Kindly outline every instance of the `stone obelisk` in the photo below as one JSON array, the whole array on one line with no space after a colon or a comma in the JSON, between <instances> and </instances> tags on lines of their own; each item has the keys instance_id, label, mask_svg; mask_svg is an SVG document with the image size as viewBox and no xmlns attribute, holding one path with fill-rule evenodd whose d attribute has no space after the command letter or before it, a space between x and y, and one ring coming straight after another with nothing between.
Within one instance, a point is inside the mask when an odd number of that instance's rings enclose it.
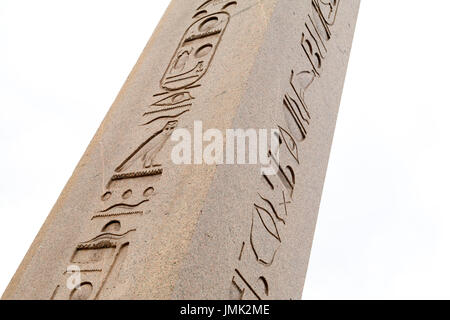
<instances>
[{"instance_id":1,"label":"stone obelisk","mask_svg":"<svg viewBox=\"0 0 450 320\"><path fill-rule=\"evenodd\" d=\"M173 0L20 266L4 294L2 299L297 299L301 298L328 159L360 0ZM271 175L264 174L259 164L211 164L195 161L191 164L175 164L171 157L174 146L173 132L181 127L194 134L195 121L201 121L204 130L264 128L278 130L276 172ZM267 156L273 156L274 150L270 149Z\"/></svg>"}]
</instances>

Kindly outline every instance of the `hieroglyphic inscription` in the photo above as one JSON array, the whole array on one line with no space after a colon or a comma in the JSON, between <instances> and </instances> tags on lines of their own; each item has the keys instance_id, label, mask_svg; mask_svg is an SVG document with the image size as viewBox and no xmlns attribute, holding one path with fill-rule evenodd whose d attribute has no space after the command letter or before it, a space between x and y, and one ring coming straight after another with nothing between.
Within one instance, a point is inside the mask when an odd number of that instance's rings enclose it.
<instances>
[{"instance_id":1,"label":"hieroglyphic inscription","mask_svg":"<svg viewBox=\"0 0 450 320\"><path fill-rule=\"evenodd\" d=\"M97 299L109 293L120 285L118 275L126 258L128 250L133 244L134 235L139 231L139 219L149 211L150 200L157 188L157 184L164 170L164 165L157 158L179 121L182 115L191 110L195 100L194 90L201 87L200 80L206 73L211 64L222 37L230 20L230 13L237 5L237 1L209 0L199 6L193 16L194 21L186 30L160 82L160 88L165 91L153 94L155 101L148 105L143 114L144 121L140 125L147 130L152 129L153 133L148 136L114 169L115 173L110 178L103 193L99 198L99 209L92 214L90 220L100 232L87 241L82 241L76 245L70 263L80 267L78 272L81 279L75 288L67 288L66 283L73 273L65 271L62 276L65 282L58 284L51 295L51 299L71 299L76 300Z\"/></svg>"},{"instance_id":2,"label":"hieroglyphic inscription","mask_svg":"<svg viewBox=\"0 0 450 320\"><path fill-rule=\"evenodd\" d=\"M296 172L300 163L298 143L302 143L308 136L308 130L313 118L310 108L307 103L306 94L313 83L322 74L327 52L327 42L332 39L331 29L335 22L340 0L311 0L311 12L307 15L303 31L299 40L299 54L305 56L308 65L300 68L294 67L290 72L287 90L282 94L281 103L285 117L287 127L278 125L280 134L278 150L270 150L268 155L279 169L277 174L273 176L262 175L263 183L268 187L266 192L259 192L251 210L251 226L238 255L237 265L232 276L229 299L269 299L271 282L266 275L277 257L277 253L285 240L283 236L284 229L289 223L289 208L294 202L293 194L296 182ZM278 151L284 163L278 162L271 156Z\"/></svg>"},{"instance_id":3,"label":"hieroglyphic inscription","mask_svg":"<svg viewBox=\"0 0 450 320\"><path fill-rule=\"evenodd\" d=\"M208 15L193 23L186 32L161 82L161 87L168 90L175 90L182 89L199 81L206 72L216 51L221 38L230 19L229 14L224 12L219 12Z\"/></svg>"}]
</instances>

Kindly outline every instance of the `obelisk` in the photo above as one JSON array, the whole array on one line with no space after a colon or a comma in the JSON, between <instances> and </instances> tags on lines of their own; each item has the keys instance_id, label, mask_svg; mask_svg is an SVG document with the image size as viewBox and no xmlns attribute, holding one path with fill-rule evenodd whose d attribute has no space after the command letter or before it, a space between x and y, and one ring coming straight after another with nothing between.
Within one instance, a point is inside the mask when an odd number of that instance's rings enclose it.
<instances>
[{"instance_id":1,"label":"obelisk","mask_svg":"<svg viewBox=\"0 0 450 320\"><path fill-rule=\"evenodd\" d=\"M4 294L2 299L301 299L320 201L360 0L173 0L71 177ZM224 134L229 129L277 131L276 147L270 144L267 156L276 169L271 175L262 169L262 164L238 164L231 161L211 163L196 155L191 164L173 161L174 133L181 128L192 134L194 147L208 142L196 137L199 122L203 132L212 129Z\"/></svg>"}]
</instances>

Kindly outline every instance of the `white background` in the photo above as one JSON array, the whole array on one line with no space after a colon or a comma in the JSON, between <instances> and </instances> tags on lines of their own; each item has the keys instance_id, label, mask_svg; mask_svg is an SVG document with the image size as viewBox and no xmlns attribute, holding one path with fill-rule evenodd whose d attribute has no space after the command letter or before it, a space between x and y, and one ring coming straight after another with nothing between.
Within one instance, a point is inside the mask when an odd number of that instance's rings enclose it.
<instances>
[{"instance_id":1,"label":"white background","mask_svg":"<svg viewBox=\"0 0 450 320\"><path fill-rule=\"evenodd\" d=\"M449 29L448 22L450 3L446 0L423 1L417 0L362 0L361 8L338 121L304 293L304 299L341 299L450 298L450 234L449 185L450 177L449 129L450 113L448 73L450 69ZM168 4L169 0L147 1L141 0L51 1L1 0L0 5L0 250L0 293L3 292L131 69Z\"/></svg>"}]
</instances>

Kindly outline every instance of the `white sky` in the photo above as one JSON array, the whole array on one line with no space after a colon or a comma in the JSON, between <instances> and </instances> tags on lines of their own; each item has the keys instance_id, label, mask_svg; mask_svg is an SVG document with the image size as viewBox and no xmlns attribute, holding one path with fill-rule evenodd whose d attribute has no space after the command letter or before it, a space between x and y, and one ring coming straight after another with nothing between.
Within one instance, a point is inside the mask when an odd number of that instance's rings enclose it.
<instances>
[{"instance_id":1,"label":"white sky","mask_svg":"<svg viewBox=\"0 0 450 320\"><path fill-rule=\"evenodd\" d=\"M450 69L447 19L450 2L441 0L427 2L418 0L362 0L360 14L334 141L304 294L304 299L337 299L450 298L450 215L448 196L450 176L449 129L450 110L448 73ZM2 231L0 235L0 294L4 290L142 50L166 7L169 0L147 1L143 0L49 1L1 0L0 5L0 208Z\"/></svg>"}]
</instances>

